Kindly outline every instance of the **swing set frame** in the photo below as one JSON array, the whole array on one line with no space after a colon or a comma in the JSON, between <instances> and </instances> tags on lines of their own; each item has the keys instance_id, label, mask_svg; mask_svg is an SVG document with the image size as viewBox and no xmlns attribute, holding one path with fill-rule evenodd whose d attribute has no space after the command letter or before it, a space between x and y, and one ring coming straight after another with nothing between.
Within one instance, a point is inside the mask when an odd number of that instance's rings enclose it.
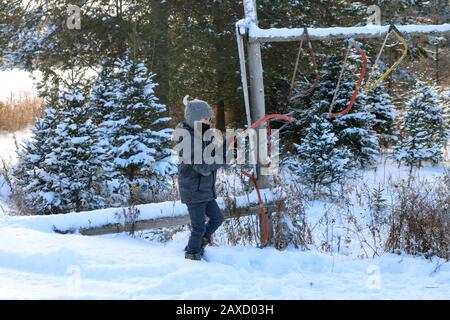
<instances>
[{"instance_id":1,"label":"swing set frame","mask_svg":"<svg viewBox=\"0 0 450 320\"><path fill-rule=\"evenodd\" d=\"M343 110L336 113L332 111L339 87L340 79L338 81L335 94L328 115L329 119L346 114L350 111L358 95L361 90L368 91L374 88L390 74L402 61L408 53L408 46L402 34L414 35L429 34L439 34L450 33L450 24L432 25L396 25L382 26L370 25L359 27L307 28L280 28L260 29L258 25L256 0L243 0L245 18L236 22L236 35L240 64L242 85L247 122L247 128L256 128L255 124L259 123L263 126L268 126L269 122L264 120L267 116L265 112L265 102L263 69L261 57L261 42L279 42L300 41L300 45L293 77L292 78L289 99L305 96L315 90L319 83L316 60L311 44L311 40L323 40L350 39L345 60L340 76L341 79L350 48L354 48L363 60L363 66L353 94L347 107ZM309 88L297 94L293 94L294 83L299 61L302 43L305 36L308 44L308 53L312 63L315 74L314 81ZM376 69L379 59L391 32L395 34L403 46L403 52L400 58L379 78L372 83L371 79ZM353 39L360 38L376 38L385 36L383 44L372 69L365 87L361 87L366 73L367 61L364 50L359 47ZM253 182L258 193L260 188L266 188L270 185L268 177L259 175L262 166L258 159L258 163L254 168L253 174L245 173ZM268 220L265 210L260 210L260 219L263 231L261 243L266 244L270 241L267 230ZM246 63L248 63L250 85L248 85ZM268 144L268 141L259 141L259 144ZM247 60L245 54L245 46L247 50ZM262 204L261 198L258 204Z\"/></svg>"}]
</instances>

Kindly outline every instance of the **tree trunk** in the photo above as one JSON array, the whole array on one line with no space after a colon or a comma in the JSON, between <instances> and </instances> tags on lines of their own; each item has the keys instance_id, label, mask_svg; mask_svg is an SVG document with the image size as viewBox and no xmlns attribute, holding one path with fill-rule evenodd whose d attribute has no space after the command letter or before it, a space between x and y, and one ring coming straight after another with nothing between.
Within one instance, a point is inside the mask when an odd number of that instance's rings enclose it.
<instances>
[{"instance_id":1,"label":"tree trunk","mask_svg":"<svg viewBox=\"0 0 450 320\"><path fill-rule=\"evenodd\" d=\"M224 75L223 71L219 71L218 74L218 78L216 90L216 120L215 127L221 131L225 131L225 104L223 96L224 90Z\"/></svg>"},{"instance_id":2,"label":"tree trunk","mask_svg":"<svg viewBox=\"0 0 450 320\"><path fill-rule=\"evenodd\" d=\"M225 62L227 58L224 53L223 46L224 45L223 40L219 39L214 39L215 56L214 60L215 66L217 73L215 94L216 102L215 100L216 105L215 118L216 116L215 126L218 130L225 131L225 103L224 99L225 91L225 72L226 64ZM216 33L224 32L223 31L225 27L223 16L222 6L220 5L214 9L212 13L214 17L213 22L213 28Z\"/></svg>"},{"instance_id":3,"label":"tree trunk","mask_svg":"<svg viewBox=\"0 0 450 320\"><path fill-rule=\"evenodd\" d=\"M170 5L168 1L163 3L159 0L152 0L151 7L152 12L151 16L153 28L154 36L155 41L154 41L152 70L151 71L157 74L156 79L159 85L156 88L155 92L159 99L160 103L167 104L169 103L170 93L170 87L169 78L171 74L169 60L169 48L170 44L168 22L169 19Z\"/></svg>"}]
</instances>

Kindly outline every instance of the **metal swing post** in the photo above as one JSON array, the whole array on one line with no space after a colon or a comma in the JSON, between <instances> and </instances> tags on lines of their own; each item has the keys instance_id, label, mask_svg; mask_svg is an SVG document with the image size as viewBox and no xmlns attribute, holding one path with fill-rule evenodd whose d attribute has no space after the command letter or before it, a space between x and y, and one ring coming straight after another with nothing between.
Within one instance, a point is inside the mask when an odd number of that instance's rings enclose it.
<instances>
[{"instance_id":1,"label":"metal swing post","mask_svg":"<svg viewBox=\"0 0 450 320\"><path fill-rule=\"evenodd\" d=\"M239 55L241 62L241 73L247 117L247 128L249 129L252 124L265 117L265 102L263 72L261 56L261 48L259 42L250 43L248 40L248 30L240 30L238 22L236 30L238 43ZM269 176L262 174L264 169L264 164L261 158L260 151L258 146L267 146L267 136L257 134L256 138L250 143L250 159L256 162L251 179L257 188L268 188L270 184ZM271 213L266 211L261 208L261 211L264 216L259 217L259 222L261 238L261 244L266 245L270 243L273 233ZM257 21L256 0L243 0L245 17L245 21L249 21L253 24L257 25ZM243 39L243 32L247 33L245 40L248 58L250 93L250 102L248 98L246 69ZM265 128L265 122L258 128ZM260 206L264 205L260 202Z\"/></svg>"}]
</instances>

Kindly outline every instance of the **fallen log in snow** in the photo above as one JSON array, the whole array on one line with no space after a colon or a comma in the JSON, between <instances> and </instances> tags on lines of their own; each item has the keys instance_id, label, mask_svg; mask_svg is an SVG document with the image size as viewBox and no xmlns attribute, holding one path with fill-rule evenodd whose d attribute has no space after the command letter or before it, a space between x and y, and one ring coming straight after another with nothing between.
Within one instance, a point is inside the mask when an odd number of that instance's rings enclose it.
<instances>
[{"instance_id":1,"label":"fallen log in snow","mask_svg":"<svg viewBox=\"0 0 450 320\"><path fill-rule=\"evenodd\" d=\"M140 212L134 217L130 217L128 213L129 208L125 207L121 208L110 208L81 212L73 212L65 214L50 215L44 216L8 216L2 217L5 224L25 226L31 229L47 232L55 232L63 234L78 233L86 235L97 235L127 231L148 229L175 226L189 223L187 207L179 201L165 201L167 202L144 204L133 207L134 210ZM259 214L257 197L255 191L247 195L234 198L226 201L222 198L218 198L217 202L219 206L224 212L226 218L245 216L255 214ZM261 192L264 203L270 213L274 211L276 202L275 198L271 191L264 188Z\"/></svg>"},{"instance_id":2,"label":"fallen log in snow","mask_svg":"<svg viewBox=\"0 0 450 320\"><path fill-rule=\"evenodd\" d=\"M124 223L113 223L95 227L80 228L79 231L81 235L100 235L124 232L132 232L142 230L146 230L167 227L171 227L188 224L190 223L190 219L186 209L186 214L177 216L167 217L163 217L151 219L132 221ZM226 208L224 211L224 219L237 218L252 215L260 215L260 208L256 205L242 208L239 207L231 208ZM267 213L271 213L277 210L278 204L277 202L269 202L264 204ZM55 230L56 232L65 233L65 231Z\"/></svg>"}]
</instances>

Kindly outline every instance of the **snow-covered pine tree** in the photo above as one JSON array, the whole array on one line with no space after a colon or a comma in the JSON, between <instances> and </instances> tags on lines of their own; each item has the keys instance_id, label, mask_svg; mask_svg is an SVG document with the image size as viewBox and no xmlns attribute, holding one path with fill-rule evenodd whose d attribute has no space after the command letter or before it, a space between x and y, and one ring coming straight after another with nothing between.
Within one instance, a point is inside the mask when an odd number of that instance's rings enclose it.
<instances>
[{"instance_id":1,"label":"snow-covered pine tree","mask_svg":"<svg viewBox=\"0 0 450 320\"><path fill-rule=\"evenodd\" d=\"M434 88L429 87L426 83L418 82L414 95L407 104L407 110L404 116L401 131L400 143L394 149L394 157L400 163L404 163L410 167L410 173L414 167L421 167L424 161L430 161L436 163L443 160L443 148L447 141L448 137L448 128L444 118L444 106L439 103L439 98Z\"/></svg>"},{"instance_id":2,"label":"snow-covered pine tree","mask_svg":"<svg viewBox=\"0 0 450 320\"><path fill-rule=\"evenodd\" d=\"M397 140L398 133L396 129L396 116L395 107L390 96L382 84L381 83L374 88L374 89L367 93L366 104L366 110L374 116L372 123L372 129L377 133L379 142L381 146L386 148L394 144ZM375 74L374 78L378 78L378 74Z\"/></svg>"},{"instance_id":3,"label":"snow-covered pine tree","mask_svg":"<svg viewBox=\"0 0 450 320\"><path fill-rule=\"evenodd\" d=\"M95 151L95 139L90 135L94 132L94 127L83 106L85 99L83 95L75 91L63 93L58 103L58 112L47 108L44 119L38 120L34 129L32 139L19 154L19 162L15 172L18 185L28 192L28 198L34 212L38 214L51 214L64 212L88 210L103 207L103 200L96 191L97 175L101 164Z\"/></svg>"},{"instance_id":4,"label":"snow-covered pine tree","mask_svg":"<svg viewBox=\"0 0 450 320\"><path fill-rule=\"evenodd\" d=\"M171 140L172 129L168 128L170 118L164 116L166 109L165 105L159 104L158 99L154 94L154 90L157 84L153 82L154 75L141 63L136 62L127 57L116 61L112 73L108 79L115 79L109 83L109 92L103 106L109 109L105 116L105 120L99 126L109 144L109 151L115 170L120 173L122 179L118 187L127 200L133 202L147 200L153 196L156 191L169 186L176 171L176 167L172 159Z\"/></svg>"},{"instance_id":5,"label":"snow-covered pine tree","mask_svg":"<svg viewBox=\"0 0 450 320\"><path fill-rule=\"evenodd\" d=\"M346 146L351 152L353 156L353 163L361 167L365 167L372 164L376 161L376 156L379 154L378 139L376 132L372 129L375 117L366 109L367 97L364 93L360 92L354 105L349 113L332 119L333 130L339 140L337 146ZM346 108L355 89L357 78L360 72L361 57L352 51L349 56L349 62L341 82L335 104L333 108L333 112L337 112Z\"/></svg>"},{"instance_id":6,"label":"snow-covered pine tree","mask_svg":"<svg viewBox=\"0 0 450 320\"><path fill-rule=\"evenodd\" d=\"M98 191L105 200L106 206L116 206L124 203L123 196L120 195L118 185L120 180L121 174L114 169L112 152L108 134L109 129L101 125L112 110L112 106L114 102L113 98L114 94L112 88L117 87L118 79L113 78L113 61L106 59L101 62L101 70L92 88L89 100L86 106L86 111L95 127L92 134L95 139L94 151L98 156L98 160L101 164L101 169L98 173Z\"/></svg>"},{"instance_id":7,"label":"snow-covered pine tree","mask_svg":"<svg viewBox=\"0 0 450 320\"><path fill-rule=\"evenodd\" d=\"M444 148L447 152L448 145L450 138L450 90L446 89L448 90L443 90L438 93L439 95L438 103L442 105L443 106L443 110L444 124L445 122L444 128L445 132L441 134L443 141Z\"/></svg>"},{"instance_id":8,"label":"snow-covered pine tree","mask_svg":"<svg viewBox=\"0 0 450 320\"><path fill-rule=\"evenodd\" d=\"M347 146L338 146L338 138L334 132L331 123L324 117L314 116L313 121L310 126L306 131L306 135L301 144L296 146L299 156L298 160L291 159L288 163L291 169L307 184L311 186L314 192L321 186L332 187L333 184L343 179L348 173L351 168L352 162L352 154Z\"/></svg>"},{"instance_id":9,"label":"snow-covered pine tree","mask_svg":"<svg viewBox=\"0 0 450 320\"><path fill-rule=\"evenodd\" d=\"M107 114L111 111L111 107L113 103L113 95L112 88L116 87L117 79L113 79L113 62L108 59L104 59L101 64L101 69L92 87L92 88L88 103L86 107L90 117L95 125L98 125L104 121Z\"/></svg>"},{"instance_id":10,"label":"snow-covered pine tree","mask_svg":"<svg viewBox=\"0 0 450 320\"><path fill-rule=\"evenodd\" d=\"M78 91L65 93L63 99L67 107L62 113L63 122L59 124L56 131L59 137L61 148L56 150L55 155L59 160L60 164L59 167L67 167L69 171L63 172L65 178L61 183L63 190L63 198L67 203L68 209L78 211L100 208L104 206L104 200L98 189L100 184L103 183L101 174L104 166L102 155L103 150L97 148L97 138L95 135L95 126L85 108L86 100L83 94ZM48 158L51 160L51 154Z\"/></svg>"},{"instance_id":11,"label":"snow-covered pine tree","mask_svg":"<svg viewBox=\"0 0 450 320\"><path fill-rule=\"evenodd\" d=\"M52 143L54 147L52 151L45 156L45 169L48 175L48 189L52 190L54 197L50 203L43 202L44 206L52 206L63 212L89 210L103 207L104 203L96 188L98 181L97 173L101 171L102 164L95 148L94 126L85 109L85 97L77 90L63 92L60 100L61 108L61 122L57 125Z\"/></svg>"},{"instance_id":12,"label":"snow-covered pine tree","mask_svg":"<svg viewBox=\"0 0 450 320\"><path fill-rule=\"evenodd\" d=\"M17 151L18 159L17 163L13 168L13 174L15 187L23 193L26 199L30 204L29 210L33 211L33 208L37 207L33 200L38 198L38 194L45 189L46 181L47 176L44 169L44 164L45 156L51 152L53 147L49 142L54 133L59 120L57 111L50 107L45 109L42 117L37 117L34 125L31 129L31 138L23 141L23 143Z\"/></svg>"}]
</instances>

